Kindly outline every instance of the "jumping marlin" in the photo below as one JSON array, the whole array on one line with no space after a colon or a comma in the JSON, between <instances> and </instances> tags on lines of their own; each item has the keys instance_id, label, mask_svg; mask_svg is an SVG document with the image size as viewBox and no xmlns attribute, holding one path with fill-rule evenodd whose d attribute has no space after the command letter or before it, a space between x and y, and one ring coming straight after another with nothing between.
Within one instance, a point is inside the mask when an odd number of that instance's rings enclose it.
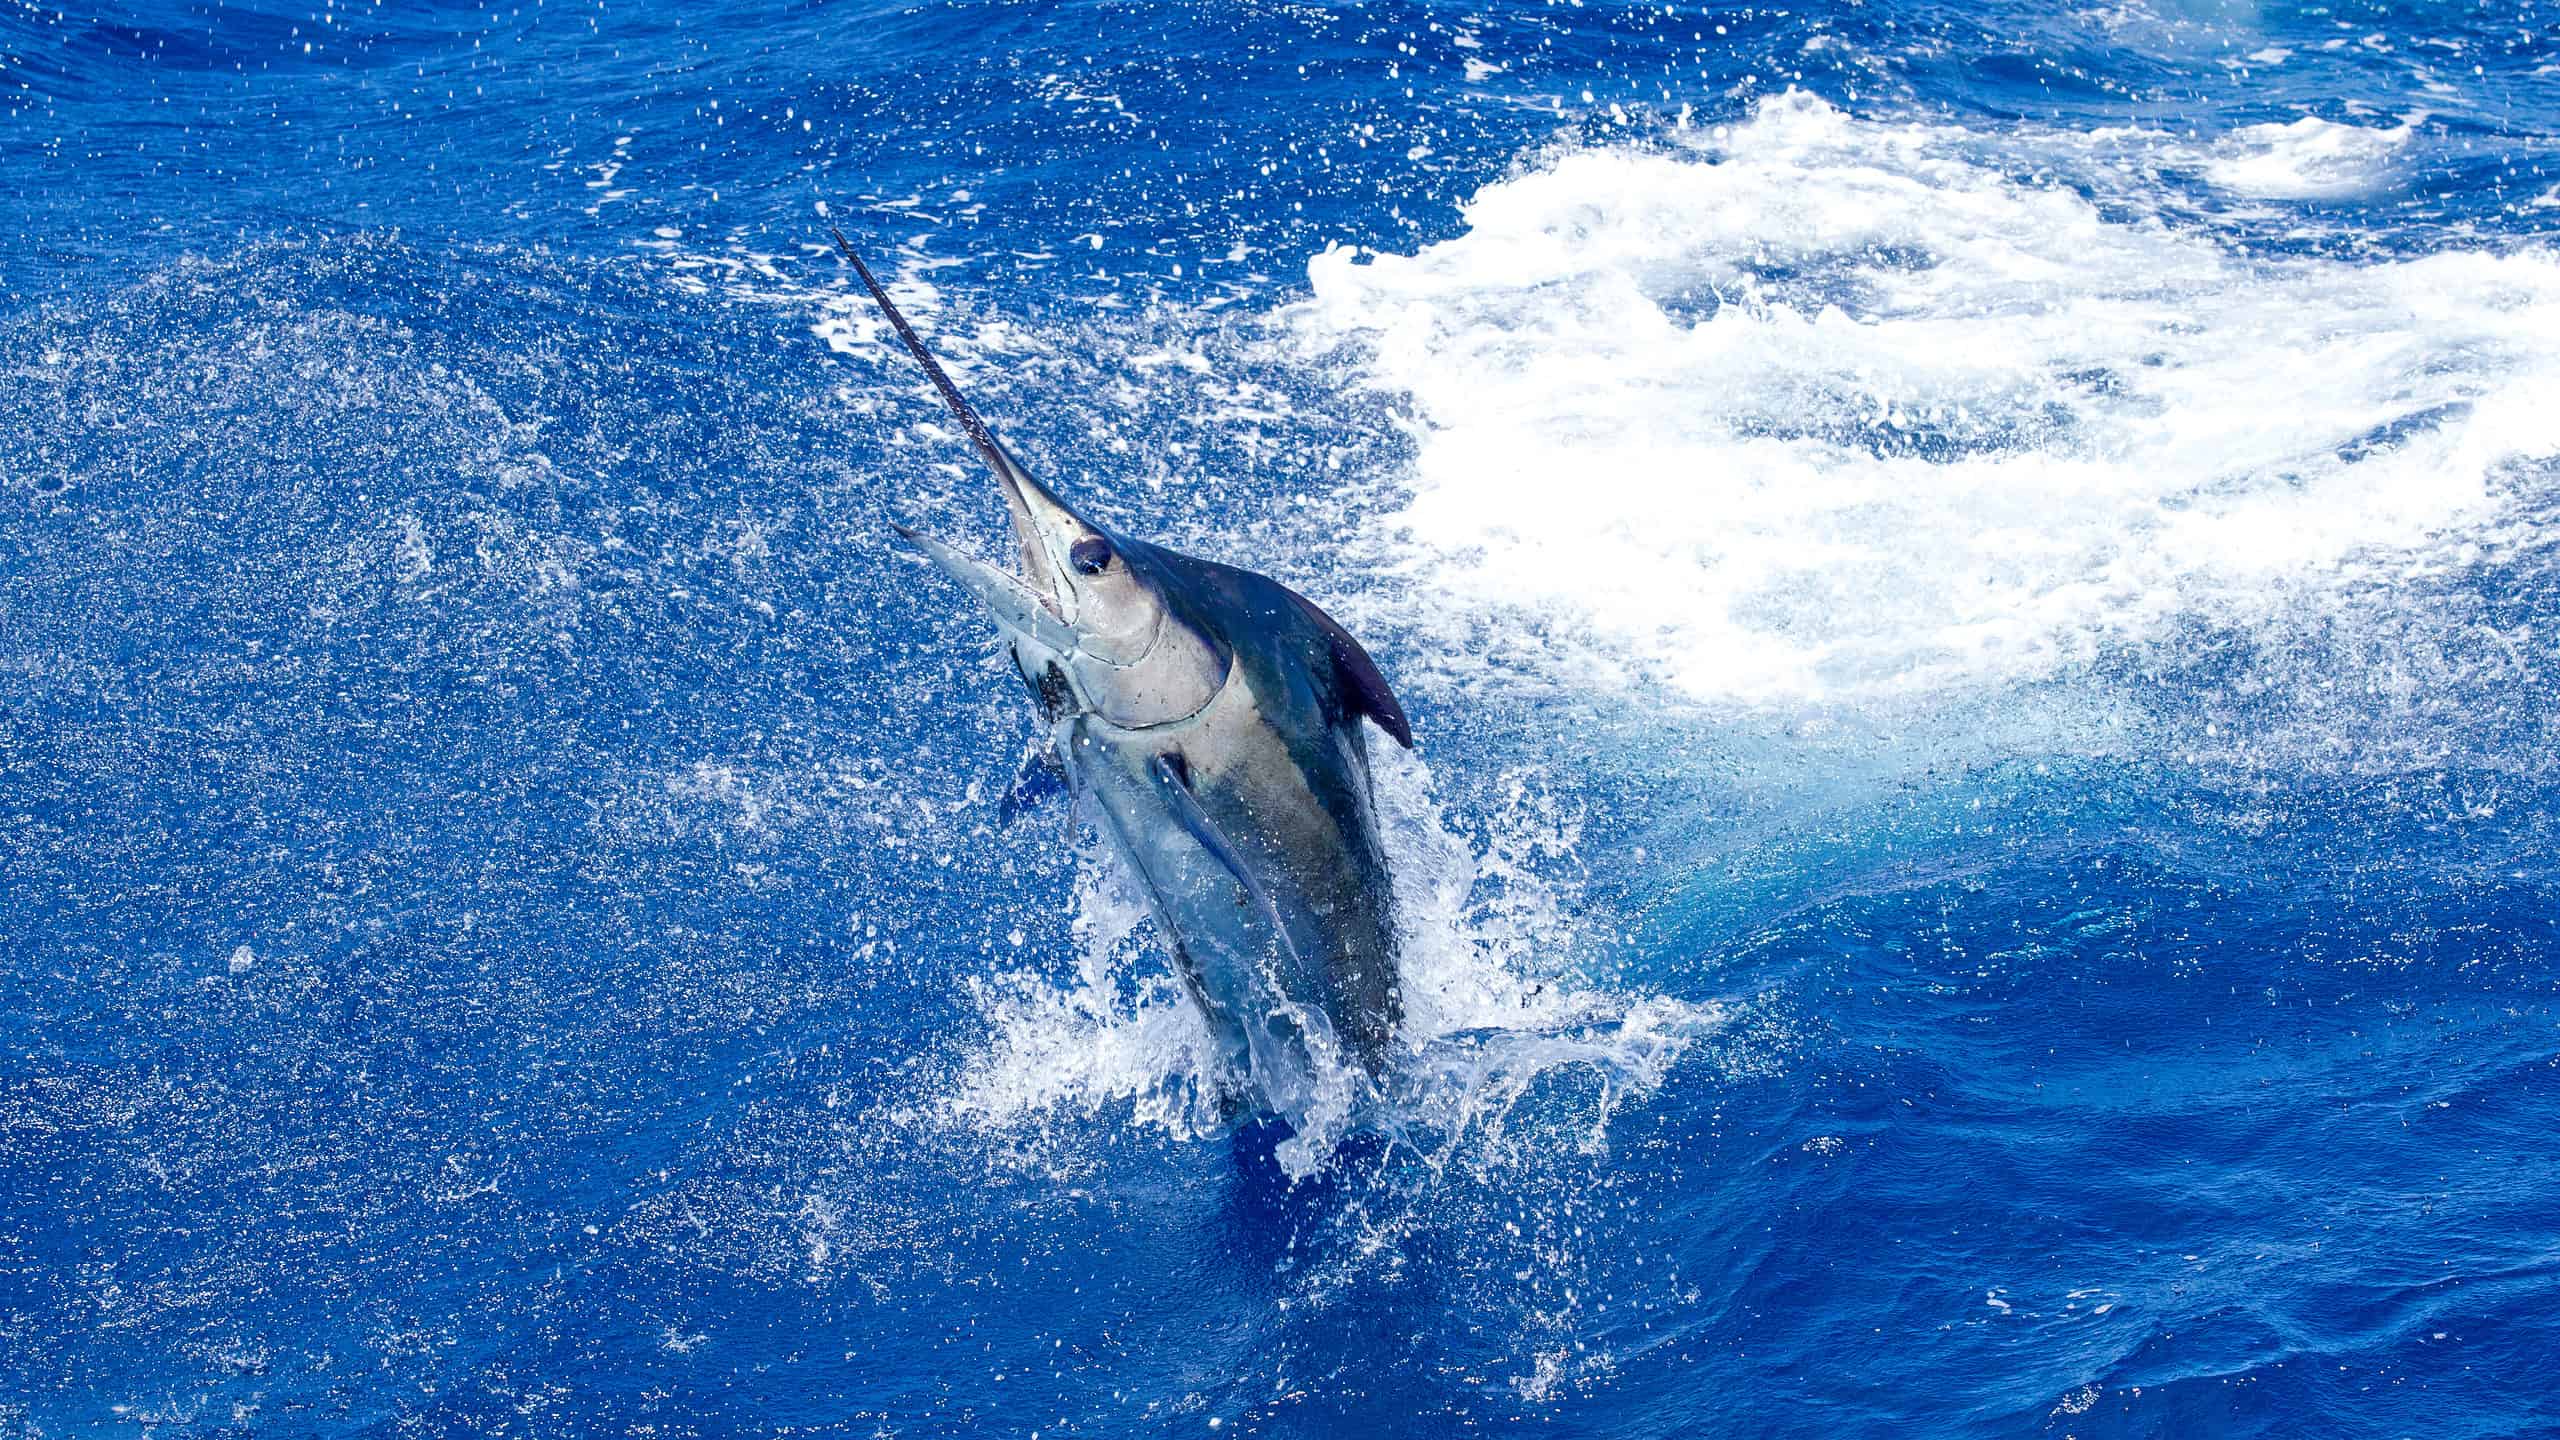
<instances>
[{"instance_id":1,"label":"jumping marlin","mask_svg":"<svg viewBox=\"0 0 2560 1440\"><path fill-rule=\"evenodd\" d=\"M1347 1115L1359 1088L1386 1068L1402 1011L1388 875L1377 827L1364 718L1410 749L1409 722L1377 666L1349 633L1310 601L1262 574L1193 558L1116 533L1081 514L1015 463L954 385L839 230L837 245L992 471L1009 510L1023 573L1014 576L900 525L897 531L987 606L1048 730L1049 748L1069 787L1146 895L1184 988L1209 1023L1245 1105L1281 1115L1298 1127Z\"/></svg>"}]
</instances>

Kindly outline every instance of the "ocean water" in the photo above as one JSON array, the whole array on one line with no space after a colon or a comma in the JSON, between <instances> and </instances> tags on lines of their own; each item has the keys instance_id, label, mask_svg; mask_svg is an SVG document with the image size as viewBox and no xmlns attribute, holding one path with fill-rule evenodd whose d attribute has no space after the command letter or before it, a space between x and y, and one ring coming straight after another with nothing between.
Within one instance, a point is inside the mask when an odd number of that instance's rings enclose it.
<instances>
[{"instance_id":1,"label":"ocean water","mask_svg":"<svg viewBox=\"0 0 2560 1440\"><path fill-rule=\"evenodd\" d=\"M2560 13L2543 0L1817 0L1779 5L1544 3L152 3L0 5L0 1353L0 1436L2515 1436L2560 1434L2560 733ZM1220 1127L1202 1037L1129 890L1069 813L997 817L1032 724L979 616L886 532L894 514L993 550L1002 516L964 446L824 243L823 202L1031 468L1129 531L1277 575L1343 617L1393 677L1422 743L1381 773L1413 1021L1391 1104L1339 1135Z\"/></svg>"}]
</instances>

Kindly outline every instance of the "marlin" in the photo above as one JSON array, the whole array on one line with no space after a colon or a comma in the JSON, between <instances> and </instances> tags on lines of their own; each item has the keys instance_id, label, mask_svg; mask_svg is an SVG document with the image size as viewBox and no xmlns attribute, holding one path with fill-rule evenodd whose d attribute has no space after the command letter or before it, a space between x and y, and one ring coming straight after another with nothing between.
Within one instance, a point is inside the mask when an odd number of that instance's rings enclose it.
<instances>
[{"instance_id":1,"label":"marlin","mask_svg":"<svg viewBox=\"0 0 2560 1440\"><path fill-rule=\"evenodd\" d=\"M1378 666L1345 629L1306 597L1259 573L1195 558L1116 532L1077 510L1013 461L838 229L834 241L994 476L1018 543L1019 574L997 568L901 524L896 531L987 608L1046 729L1045 756L1146 898L1182 986L1220 1047L1230 1102L1282 1116L1298 1129L1345 1116L1389 1068L1403 1010L1388 870L1378 831L1368 726L1411 749L1411 725Z\"/></svg>"}]
</instances>

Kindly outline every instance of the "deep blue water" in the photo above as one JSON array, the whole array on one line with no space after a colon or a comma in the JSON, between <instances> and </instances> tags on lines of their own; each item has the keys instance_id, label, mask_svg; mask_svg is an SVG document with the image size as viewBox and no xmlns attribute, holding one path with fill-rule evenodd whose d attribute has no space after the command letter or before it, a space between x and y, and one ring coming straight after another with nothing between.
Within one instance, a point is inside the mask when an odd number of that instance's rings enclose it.
<instances>
[{"instance_id":1,"label":"deep blue water","mask_svg":"<svg viewBox=\"0 0 2560 1440\"><path fill-rule=\"evenodd\" d=\"M2471 3L1141 4L0 5L0 1431L0 1435L2560 1435L2560 733L2560 12L2534 0ZM1031 727L978 618L886 536L891 512L992 544L999 510L822 243L819 201L857 236L1025 459L1131 531L1278 574L1345 617L1399 685L1423 749L1387 776L1419 1050L1400 1107L1294 1180L1270 1130L1218 1133L1160 952L1069 815L995 816Z\"/></svg>"}]
</instances>

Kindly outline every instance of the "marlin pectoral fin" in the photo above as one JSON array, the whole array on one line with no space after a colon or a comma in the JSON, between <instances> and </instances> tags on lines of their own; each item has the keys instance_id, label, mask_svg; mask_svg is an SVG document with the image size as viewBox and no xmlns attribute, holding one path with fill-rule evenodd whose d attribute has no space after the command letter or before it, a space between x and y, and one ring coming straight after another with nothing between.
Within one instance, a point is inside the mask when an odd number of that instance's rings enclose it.
<instances>
[{"instance_id":1,"label":"marlin pectoral fin","mask_svg":"<svg viewBox=\"0 0 2560 1440\"><path fill-rule=\"evenodd\" d=\"M1009 825L1022 814L1065 792L1067 787L1064 769L1055 752L1044 736L1035 736L1017 774L998 804L999 826Z\"/></svg>"},{"instance_id":2,"label":"marlin pectoral fin","mask_svg":"<svg viewBox=\"0 0 2560 1440\"><path fill-rule=\"evenodd\" d=\"M1219 826L1202 808L1192 790L1187 762L1178 754L1158 754L1149 767L1168 810L1188 834L1233 877L1272 932L1278 953L1274 957L1292 974L1307 973L1276 903L1226 838Z\"/></svg>"},{"instance_id":3,"label":"marlin pectoral fin","mask_svg":"<svg viewBox=\"0 0 2560 1440\"><path fill-rule=\"evenodd\" d=\"M974 593L1007 629L1031 638L1061 655L1075 651L1080 640L1075 631L1054 615L1040 600L1014 577L907 526L892 521L893 530L926 553L936 566Z\"/></svg>"},{"instance_id":4,"label":"marlin pectoral fin","mask_svg":"<svg viewBox=\"0 0 2560 1440\"><path fill-rule=\"evenodd\" d=\"M1412 749L1415 743L1407 716L1376 663L1346 629L1307 598L1283 587L1284 592L1323 633L1329 645L1336 680L1346 707L1353 713L1367 715L1404 748Z\"/></svg>"}]
</instances>

